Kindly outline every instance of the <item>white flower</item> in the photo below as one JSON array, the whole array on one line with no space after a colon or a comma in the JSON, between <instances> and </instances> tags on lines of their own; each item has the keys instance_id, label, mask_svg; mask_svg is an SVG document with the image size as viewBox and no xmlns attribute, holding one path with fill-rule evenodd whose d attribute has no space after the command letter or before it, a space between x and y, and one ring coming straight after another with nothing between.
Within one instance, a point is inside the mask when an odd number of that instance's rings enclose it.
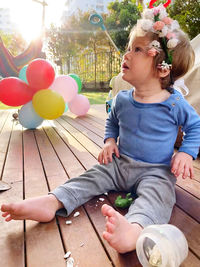
<instances>
[{"instance_id":1,"label":"white flower","mask_svg":"<svg viewBox=\"0 0 200 267\"><path fill-rule=\"evenodd\" d=\"M145 36L147 32L143 30L140 24L138 22L135 30L136 36L140 37L144 37Z\"/></svg>"},{"instance_id":2,"label":"white flower","mask_svg":"<svg viewBox=\"0 0 200 267\"><path fill-rule=\"evenodd\" d=\"M151 30L153 25L153 21L149 19L141 19L143 20L139 20L140 25L143 30L146 31L150 31Z\"/></svg>"},{"instance_id":3,"label":"white flower","mask_svg":"<svg viewBox=\"0 0 200 267\"><path fill-rule=\"evenodd\" d=\"M148 19L153 20L154 17L153 10L148 8L146 9L145 9L143 13L143 17L144 19Z\"/></svg>"},{"instance_id":4,"label":"white flower","mask_svg":"<svg viewBox=\"0 0 200 267\"><path fill-rule=\"evenodd\" d=\"M170 26L170 30L173 31L180 28L178 21L174 20L173 21Z\"/></svg>"},{"instance_id":5,"label":"white flower","mask_svg":"<svg viewBox=\"0 0 200 267\"><path fill-rule=\"evenodd\" d=\"M162 61L162 63L157 66L163 70L171 69L172 68L172 64L169 64L164 61Z\"/></svg>"},{"instance_id":6,"label":"white flower","mask_svg":"<svg viewBox=\"0 0 200 267\"><path fill-rule=\"evenodd\" d=\"M148 47L151 49L148 50L148 54L151 56L155 56L158 52L159 54L162 49L160 47L160 42L156 41L158 40L153 40L149 45Z\"/></svg>"},{"instance_id":7,"label":"white flower","mask_svg":"<svg viewBox=\"0 0 200 267\"><path fill-rule=\"evenodd\" d=\"M168 31L168 27L166 26L165 25L159 34L159 37L165 37L167 35Z\"/></svg>"},{"instance_id":8,"label":"white flower","mask_svg":"<svg viewBox=\"0 0 200 267\"><path fill-rule=\"evenodd\" d=\"M149 45L150 49L151 47L158 48L160 47L160 42L156 41L158 40L153 40Z\"/></svg>"},{"instance_id":9,"label":"white flower","mask_svg":"<svg viewBox=\"0 0 200 267\"><path fill-rule=\"evenodd\" d=\"M178 39L174 38L170 39L167 43L167 48L171 49L169 48L175 48L176 47L178 43Z\"/></svg>"},{"instance_id":10,"label":"white flower","mask_svg":"<svg viewBox=\"0 0 200 267\"><path fill-rule=\"evenodd\" d=\"M162 5L158 6L160 7L159 18L161 20L166 17L168 16L168 12L167 14L165 7Z\"/></svg>"}]
</instances>

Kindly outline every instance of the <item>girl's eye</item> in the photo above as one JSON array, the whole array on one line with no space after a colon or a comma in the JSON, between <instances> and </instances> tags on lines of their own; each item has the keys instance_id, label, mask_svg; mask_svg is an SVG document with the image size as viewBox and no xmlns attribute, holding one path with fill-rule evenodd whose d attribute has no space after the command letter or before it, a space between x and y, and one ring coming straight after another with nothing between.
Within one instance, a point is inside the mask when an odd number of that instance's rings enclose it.
<instances>
[{"instance_id":1,"label":"girl's eye","mask_svg":"<svg viewBox=\"0 0 200 267\"><path fill-rule=\"evenodd\" d=\"M138 47L132 48L128 47L126 51L127 52L131 52L132 51L137 53L138 52L142 52L142 48Z\"/></svg>"},{"instance_id":2,"label":"girl's eye","mask_svg":"<svg viewBox=\"0 0 200 267\"><path fill-rule=\"evenodd\" d=\"M135 47L134 51L137 52L141 52L141 48L139 47Z\"/></svg>"}]
</instances>

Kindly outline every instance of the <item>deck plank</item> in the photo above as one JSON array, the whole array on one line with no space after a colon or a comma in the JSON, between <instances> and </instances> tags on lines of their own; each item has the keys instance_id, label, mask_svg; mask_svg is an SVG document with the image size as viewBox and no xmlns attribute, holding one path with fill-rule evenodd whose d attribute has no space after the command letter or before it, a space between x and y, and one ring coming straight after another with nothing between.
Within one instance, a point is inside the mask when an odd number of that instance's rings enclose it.
<instances>
[{"instance_id":1,"label":"deck plank","mask_svg":"<svg viewBox=\"0 0 200 267\"><path fill-rule=\"evenodd\" d=\"M94 133L102 138L104 137L104 129L103 125L102 128L98 126L102 126L101 125L93 121L87 119L87 116L86 116L83 118L75 117L74 119L74 116L70 116L72 114L69 114L69 116L64 116L62 118L70 123L70 121L74 121L80 125L90 130Z\"/></svg>"},{"instance_id":2,"label":"deck plank","mask_svg":"<svg viewBox=\"0 0 200 267\"><path fill-rule=\"evenodd\" d=\"M105 125L99 124L101 123L96 122L93 120L87 115L83 117L82 120L82 121L86 122L92 126L93 127L94 126L100 130L104 132L105 128Z\"/></svg>"},{"instance_id":3,"label":"deck plank","mask_svg":"<svg viewBox=\"0 0 200 267\"><path fill-rule=\"evenodd\" d=\"M0 147L5 149L5 150L1 151L5 154L6 147L8 144L9 137L11 136L7 154L6 155L6 160L2 176L2 180L10 184L13 187L8 191L0 192L0 203L11 202L15 202L19 201L23 199L23 177L22 154L22 145L21 126L12 123L11 116L9 116L5 123L1 133L0 144L4 144ZM13 221L9 223L5 222L1 216L0 223L0 258L1 266L6 266L13 267L20 266L25 267L24 241L24 228L23 221Z\"/></svg>"},{"instance_id":4,"label":"deck plank","mask_svg":"<svg viewBox=\"0 0 200 267\"><path fill-rule=\"evenodd\" d=\"M70 132L71 135L80 143L92 154L97 158L100 150L100 148L97 144L92 141L94 140L89 138L81 132L80 132L75 128L72 126L67 122L59 118L57 121L61 124L63 128L69 132Z\"/></svg>"},{"instance_id":5,"label":"deck plank","mask_svg":"<svg viewBox=\"0 0 200 267\"><path fill-rule=\"evenodd\" d=\"M91 121L95 121L93 122L100 124L103 128L105 125L105 120L99 117L93 116L95 115L87 114L87 119L88 117Z\"/></svg>"},{"instance_id":6,"label":"deck plank","mask_svg":"<svg viewBox=\"0 0 200 267\"><path fill-rule=\"evenodd\" d=\"M200 200L188 192L182 189L181 187L177 186L176 187L176 205L193 218L200 223Z\"/></svg>"},{"instance_id":7,"label":"deck plank","mask_svg":"<svg viewBox=\"0 0 200 267\"><path fill-rule=\"evenodd\" d=\"M44 266L42 267L57 266L63 267L66 266L65 262L63 258L64 250L60 236L60 234L56 222L56 218L50 222L45 224L27 220L26 223L26 241L27 263L28 266L33 267ZM24 166L25 188L25 198L30 198L46 194L48 193L48 188L45 175L34 135L34 131L29 130L25 130L23 134L24 148Z\"/></svg>"},{"instance_id":8,"label":"deck plank","mask_svg":"<svg viewBox=\"0 0 200 267\"><path fill-rule=\"evenodd\" d=\"M74 168L78 168L77 167L74 163L73 157L71 158L70 153L71 150L74 155L80 162L84 162L84 166L86 170L87 169L91 168L94 164L98 163L97 162L93 155L89 153L87 149L72 135L62 127L59 123L56 122L54 123L56 127L53 128L55 132L53 132L52 133L51 128L45 129L48 135L51 133L51 136L58 134L64 142L66 144L68 148L65 147L62 142L59 146L59 150L65 151L66 156L61 160L64 160L68 158L68 156L71 160L72 161L68 163L68 159L65 164L69 164L67 170L68 173L71 172L70 177L72 177L78 174L80 175L82 172L82 167L79 172L76 169L74 175L73 172ZM54 144L58 144L55 141Z\"/></svg>"},{"instance_id":9,"label":"deck plank","mask_svg":"<svg viewBox=\"0 0 200 267\"><path fill-rule=\"evenodd\" d=\"M200 199L200 183L197 181L193 179L194 180L187 178L188 179L183 179L180 177L178 177L176 184L182 188L187 191L191 194L199 199Z\"/></svg>"},{"instance_id":10,"label":"deck plank","mask_svg":"<svg viewBox=\"0 0 200 267\"><path fill-rule=\"evenodd\" d=\"M189 216L187 215L181 210L177 207L175 205L175 207L173 210L173 211L170 222L171 223L179 228L185 235L189 245L190 251L191 251L196 255L197 255L200 260L200 235L199 237L200 229L200 224L198 223Z\"/></svg>"},{"instance_id":11,"label":"deck plank","mask_svg":"<svg viewBox=\"0 0 200 267\"><path fill-rule=\"evenodd\" d=\"M3 167L5 162L7 150L9 144L9 140L12 128L13 123L12 123L11 119L11 115L8 114L10 113L1 113L0 128L0 174L2 174Z\"/></svg>"},{"instance_id":12,"label":"deck plank","mask_svg":"<svg viewBox=\"0 0 200 267\"><path fill-rule=\"evenodd\" d=\"M73 127L84 135L91 140L100 147L102 146L102 137L101 137L96 134L90 129L89 129L86 127L82 125L75 120L72 119L68 117L69 118L64 120L71 125Z\"/></svg>"}]
</instances>

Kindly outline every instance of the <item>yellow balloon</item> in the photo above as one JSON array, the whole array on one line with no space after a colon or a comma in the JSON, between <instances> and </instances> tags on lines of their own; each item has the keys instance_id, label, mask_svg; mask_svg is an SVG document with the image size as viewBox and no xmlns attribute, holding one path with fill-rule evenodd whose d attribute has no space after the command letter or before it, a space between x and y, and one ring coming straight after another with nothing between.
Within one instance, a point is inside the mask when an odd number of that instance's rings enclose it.
<instances>
[{"instance_id":1,"label":"yellow balloon","mask_svg":"<svg viewBox=\"0 0 200 267\"><path fill-rule=\"evenodd\" d=\"M58 93L54 91L49 89L44 89L46 90L40 90L35 94L34 95L32 101L34 109L39 116L45 119L55 119L59 117L64 113L65 107L65 102L62 96Z\"/></svg>"}]
</instances>

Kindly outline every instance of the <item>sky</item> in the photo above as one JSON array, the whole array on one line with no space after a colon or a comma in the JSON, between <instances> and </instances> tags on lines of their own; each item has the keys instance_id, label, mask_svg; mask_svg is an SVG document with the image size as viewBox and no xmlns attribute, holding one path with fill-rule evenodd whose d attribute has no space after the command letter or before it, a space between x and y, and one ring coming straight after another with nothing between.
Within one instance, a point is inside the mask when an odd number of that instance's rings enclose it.
<instances>
[{"instance_id":1,"label":"sky","mask_svg":"<svg viewBox=\"0 0 200 267\"><path fill-rule=\"evenodd\" d=\"M42 23L42 5L32 0L1 0L0 8L10 8L11 19L17 26L18 29L26 41L28 42L38 36L40 32ZM49 5L45 9L45 25L48 27L52 23L59 25L61 16L64 9L65 0L46 0L45 2ZM44 0L38 0L41 2Z\"/></svg>"}]
</instances>

